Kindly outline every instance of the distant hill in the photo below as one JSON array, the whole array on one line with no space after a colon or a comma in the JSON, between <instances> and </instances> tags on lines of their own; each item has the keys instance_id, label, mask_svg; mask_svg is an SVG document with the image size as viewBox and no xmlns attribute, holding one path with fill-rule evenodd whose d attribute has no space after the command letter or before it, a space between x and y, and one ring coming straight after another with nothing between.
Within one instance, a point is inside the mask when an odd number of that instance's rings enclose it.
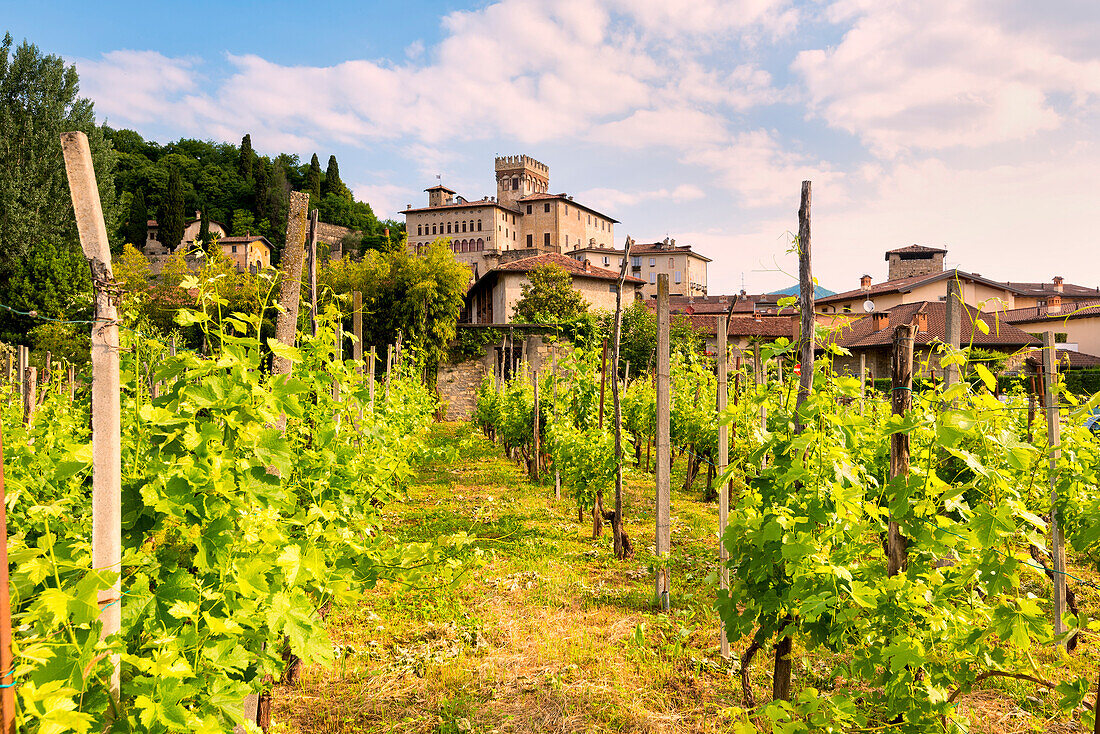
<instances>
[{"instance_id":1,"label":"distant hill","mask_svg":"<svg viewBox=\"0 0 1100 734\"><path fill-rule=\"evenodd\" d=\"M790 296L798 296L800 292L800 288L797 284L789 288L769 293L769 295ZM819 286L815 286L814 299L835 295L835 292L818 285Z\"/></svg>"}]
</instances>

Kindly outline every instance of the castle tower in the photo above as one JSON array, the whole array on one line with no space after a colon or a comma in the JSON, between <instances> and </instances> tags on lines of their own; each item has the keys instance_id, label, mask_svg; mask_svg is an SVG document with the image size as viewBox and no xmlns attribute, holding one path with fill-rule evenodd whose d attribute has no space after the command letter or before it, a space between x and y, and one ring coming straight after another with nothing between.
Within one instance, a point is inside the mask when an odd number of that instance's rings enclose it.
<instances>
[{"instance_id":1,"label":"castle tower","mask_svg":"<svg viewBox=\"0 0 1100 734\"><path fill-rule=\"evenodd\" d=\"M518 199L527 195L549 192L549 167L526 155L496 157L495 162L495 169L497 181L497 201L506 207L515 207Z\"/></svg>"}]
</instances>

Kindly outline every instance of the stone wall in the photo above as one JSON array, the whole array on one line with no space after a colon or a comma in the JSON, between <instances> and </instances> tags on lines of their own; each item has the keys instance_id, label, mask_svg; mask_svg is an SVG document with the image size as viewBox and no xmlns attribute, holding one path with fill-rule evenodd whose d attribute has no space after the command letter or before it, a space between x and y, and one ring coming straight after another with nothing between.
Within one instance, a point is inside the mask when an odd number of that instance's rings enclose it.
<instances>
[{"instance_id":1,"label":"stone wall","mask_svg":"<svg viewBox=\"0 0 1100 734\"><path fill-rule=\"evenodd\" d=\"M892 253L889 257L888 280L894 280L898 279L943 272L943 263L944 253L931 253L929 257L925 257L909 259L903 259L901 255Z\"/></svg>"},{"instance_id":2,"label":"stone wall","mask_svg":"<svg viewBox=\"0 0 1100 734\"><path fill-rule=\"evenodd\" d=\"M440 398L445 407L444 421L468 421L472 416L477 402L477 391L482 381L489 373L485 359L475 359L453 365L442 365L437 374L437 386Z\"/></svg>"}]
</instances>

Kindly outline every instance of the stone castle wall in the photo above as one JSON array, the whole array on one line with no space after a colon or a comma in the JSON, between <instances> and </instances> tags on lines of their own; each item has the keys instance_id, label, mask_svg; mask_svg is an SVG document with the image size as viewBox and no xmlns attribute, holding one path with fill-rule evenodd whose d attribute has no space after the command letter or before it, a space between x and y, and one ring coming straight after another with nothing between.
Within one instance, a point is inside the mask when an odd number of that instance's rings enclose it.
<instances>
[{"instance_id":1,"label":"stone castle wall","mask_svg":"<svg viewBox=\"0 0 1100 734\"><path fill-rule=\"evenodd\" d=\"M927 259L915 259L903 260L899 254L890 254L889 259L888 280L893 280L923 275L928 275L943 272L943 253L933 253L932 257Z\"/></svg>"}]
</instances>

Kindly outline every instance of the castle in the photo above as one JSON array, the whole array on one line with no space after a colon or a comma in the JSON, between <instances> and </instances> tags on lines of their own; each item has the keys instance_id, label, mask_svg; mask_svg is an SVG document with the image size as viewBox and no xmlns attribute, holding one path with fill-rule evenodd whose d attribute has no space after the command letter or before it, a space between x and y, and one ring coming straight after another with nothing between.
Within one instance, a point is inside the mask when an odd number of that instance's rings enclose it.
<instances>
[{"instance_id":1,"label":"castle","mask_svg":"<svg viewBox=\"0 0 1100 734\"><path fill-rule=\"evenodd\" d=\"M416 252L442 236L448 238L456 258L469 265L474 281L504 263L547 253L565 254L586 247L613 248L615 219L592 208L576 202L566 193L549 193L549 167L525 154L495 158L496 196L470 201L441 184L426 189L428 206L414 209L410 203L404 211L409 247Z\"/></svg>"}]
</instances>

